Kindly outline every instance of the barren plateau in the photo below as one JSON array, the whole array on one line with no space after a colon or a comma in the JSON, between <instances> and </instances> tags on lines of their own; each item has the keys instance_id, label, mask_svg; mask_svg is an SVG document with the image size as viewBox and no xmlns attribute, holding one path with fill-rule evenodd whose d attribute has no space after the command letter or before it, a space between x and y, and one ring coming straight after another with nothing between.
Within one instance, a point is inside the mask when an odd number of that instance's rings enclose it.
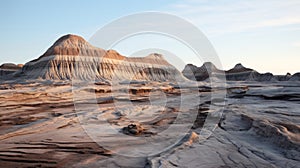
<instances>
[{"instance_id":1,"label":"barren plateau","mask_svg":"<svg viewBox=\"0 0 300 168\"><path fill-rule=\"evenodd\" d=\"M182 88L171 82L149 82L126 84L121 84L116 87L103 83L94 83L85 84L76 90L70 81L29 81L20 83L3 82L0 86L0 167L298 167L300 162L300 115L299 111L300 103L300 83L294 82L275 82L271 83L243 82L228 82L225 88L211 88L209 83L199 82L195 85L188 84ZM155 136L175 124L180 125L190 124L191 128L188 132L182 132L183 138L171 144L164 144L171 147L158 154L150 154L158 149L148 144L150 140L156 141ZM209 116L216 119L212 124L216 128L204 130L205 119ZM184 117L177 121L179 113L185 115L196 116L194 122L187 123ZM227 96L222 100L212 100L212 95L217 95L225 89ZM182 94L186 100L192 104L189 109L181 110ZM167 142L174 132L169 132L159 137L161 142ZM146 146L149 146L143 150L130 153L140 157L132 157L123 151L133 150ZM130 122L143 129L136 132L128 131ZM110 143L97 142L98 139L92 136L100 134L103 138L110 141ZM108 127L112 127L118 134L107 133ZM128 137L140 137L132 142L128 141ZM148 156L140 155L144 151ZM79 95L74 101L74 94ZM163 95L166 102L161 102ZM215 115L216 111L222 116ZM123 129L127 127L127 133ZM196 96L199 101L194 100ZM223 109L223 113L218 112Z\"/></svg>"}]
</instances>

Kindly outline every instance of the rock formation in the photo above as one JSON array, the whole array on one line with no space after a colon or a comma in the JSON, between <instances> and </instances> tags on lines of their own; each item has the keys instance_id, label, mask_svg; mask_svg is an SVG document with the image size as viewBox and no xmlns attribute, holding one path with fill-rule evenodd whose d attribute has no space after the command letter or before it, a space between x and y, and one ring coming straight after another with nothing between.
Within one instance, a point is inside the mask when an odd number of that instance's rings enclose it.
<instances>
[{"instance_id":1,"label":"rock formation","mask_svg":"<svg viewBox=\"0 0 300 168\"><path fill-rule=\"evenodd\" d=\"M1 65L0 68L0 76L3 76L14 73L15 72L22 68L23 66L22 64L18 64L18 65L11 63L5 63Z\"/></svg>"},{"instance_id":2,"label":"rock formation","mask_svg":"<svg viewBox=\"0 0 300 168\"><path fill-rule=\"evenodd\" d=\"M243 65L239 63L240 64L235 65L235 67L227 71L226 72L227 75L226 76L227 80L237 80L237 81L250 79L254 77L255 76L257 75L253 74L254 73L256 72L252 69L244 67Z\"/></svg>"},{"instance_id":3,"label":"rock formation","mask_svg":"<svg viewBox=\"0 0 300 168\"><path fill-rule=\"evenodd\" d=\"M292 75L289 73L285 74L287 75L277 75L273 77L275 77L277 81L287 81L291 79Z\"/></svg>"},{"instance_id":4,"label":"rock formation","mask_svg":"<svg viewBox=\"0 0 300 168\"><path fill-rule=\"evenodd\" d=\"M291 76L289 80L292 81L300 81L300 73L295 73L295 74Z\"/></svg>"},{"instance_id":5,"label":"rock formation","mask_svg":"<svg viewBox=\"0 0 300 168\"><path fill-rule=\"evenodd\" d=\"M240 64L235 65L235 67L229 70L225 71L220 70L215 67L212 63L208 63L206 62L200 67L191 64L187 64L183 71L182 72L184 76L191 80L194 80L201 81L209 79L213 74L224 73L225 73L227 81L289 81L287 80L299 81L300 79L300 74L298 73L292 75L288 73L285 75L274 75L271 73L260 73L255 70L248 68L244 67L243 65L239 63Z\"/></svg>"},{"instance_id":6,"label":"rock formation","mask_svg":"<svg viewBox=\"0 0 300 168\"><path fill-rule=\"evenodd\" d=\"M222 73L222 71L216 68L216 66L210 62L205 62L201 67L197 67L194 65L190 64L186 65L186 66L182 72L185 77L192 80L202 81L209 78L212 74Z\"/></svg>"},{"instance_id":7,"label":"rock formation","mask_svg":"<svg viewBox=\"0 0 300 168\"><path fill-rule=\"evenodd\" d=\"M65 35L57 40L42 56L25 64L21 71L20 71L14 76L22 77L29 79L38 79L36 78L55 80L68 80L73 79L94 80L143 80L164 81L180 79L184 79L181 73L164 59L162 55L154 53L144 57L126 57L113 50L107 50L95 47L90 44L81 37L74 35Z\"/></svg>"}]
</instances>

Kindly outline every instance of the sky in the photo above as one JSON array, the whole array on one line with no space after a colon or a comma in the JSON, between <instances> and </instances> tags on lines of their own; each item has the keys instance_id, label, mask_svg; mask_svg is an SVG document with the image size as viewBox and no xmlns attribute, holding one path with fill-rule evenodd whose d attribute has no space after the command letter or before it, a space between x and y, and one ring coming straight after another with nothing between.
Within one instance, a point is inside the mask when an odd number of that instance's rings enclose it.
<instances>
[{"instance_id":1,"label":"sky","mask_svg":"<svg viewBox=\"0 0 300 168\"><path fill-rule=\"evenodd\" d=\"M123 1L121 0L99 1L59 0L2 0L0 3L0 64L8 62L23 64L42 55L60 36L67 34L76 34L88 39L92 37L97 30L111 22L124 16L141 12L150 11L154 11L163 12L176 15L184 19L197 26L205 35L212 44L217 53L221 63L221 69L229 69L238 63L242 63L244 66L253 68L262 73L269 72L276 74L296 73L300 71L300 0L253 0L249 1L237 0L154 0L150 1L130 0ZM182 64L178 66L179 70L183 68L183 64L193 63L201 67L201 60L196 60L192 53L184 46L180 47L176 40L163 37L144 35L146 36L132 37L127 40L112 47L124 55L145 54L140 51L154 51L147 48L159 48L158 51L169 50L165 53L171 52L182 60Z\"/></svg>"}]
</instances>

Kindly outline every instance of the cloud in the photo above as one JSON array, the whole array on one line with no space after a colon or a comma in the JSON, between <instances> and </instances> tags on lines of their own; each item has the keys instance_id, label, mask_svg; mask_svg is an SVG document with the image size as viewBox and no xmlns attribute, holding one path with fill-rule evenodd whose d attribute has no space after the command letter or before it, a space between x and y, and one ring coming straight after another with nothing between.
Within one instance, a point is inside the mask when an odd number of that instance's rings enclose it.
<instances>
[{"instance_id":1,"label":"cloud","mask_svg":"<svg viewBox=\"0 0 300 168\"><path fill-rule=\"evenodd\" d=\"M170 5L168 10L172 13L177 14L186 18L187 18L201 28L202 28L210 34L217 34L241 32L247 32L256 31L259 29L278 28L286 26L300 25L300 1L296 0L289 0L285 1L279 0L267 0L263 1L259 0L246 1L230 0L216 0L212 1L206 0L180 0L175 3Z\"/></svg>"}]
</instances>

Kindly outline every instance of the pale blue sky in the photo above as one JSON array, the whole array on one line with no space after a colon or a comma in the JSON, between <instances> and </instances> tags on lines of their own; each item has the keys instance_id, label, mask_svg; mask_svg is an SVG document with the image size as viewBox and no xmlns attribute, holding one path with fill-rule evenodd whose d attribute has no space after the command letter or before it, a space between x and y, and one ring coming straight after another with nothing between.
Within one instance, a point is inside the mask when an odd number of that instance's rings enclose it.
<instances>
[{"instance_id":1,"label":"pale blue sky","mask_svg":"<svg viewBox=\"0 0 300 168\"><path fill-rule=\"evenodd\" d=\"M130 0L93 1L59 0L44 1L36 0L2 0L0 3L0 51L0 64L6 62L25 63L39 56L59 37L65 34L76 34L82 36L87 40L102 26L120 17L134 13L146 11L159 11L174 14L186 19L199 27L213 44L220 58L223 68L228 69L240 62L261 72L265 72L269 71L276 74L284 74L288 72L294 73L300 70L299 64L300 60L300 1L296 0L255 0L249 1L227 0L179 0L175 1L167 0L154 0L150 1ZM183 58L185 63L202 63L193 60L192 57L184 56ZM122 54L132 54L125 51L120 44L120 48ZM176 54L181 54L184 52L180 52Z\"/></svg>"}]
</instances>

